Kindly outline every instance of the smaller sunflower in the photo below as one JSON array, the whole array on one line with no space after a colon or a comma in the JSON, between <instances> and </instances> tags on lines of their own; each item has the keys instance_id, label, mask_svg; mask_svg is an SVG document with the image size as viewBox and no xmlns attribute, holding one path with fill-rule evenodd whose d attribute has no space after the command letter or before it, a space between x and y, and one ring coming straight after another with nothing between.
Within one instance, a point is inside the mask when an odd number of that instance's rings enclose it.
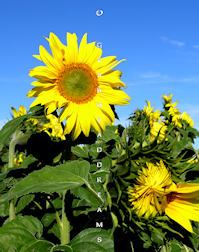
<instances>
[{"instance_id":1,"label":"smaller sunflower","mask_svg":"<svg viewBox=\"0 0 199 252\"><path fill-rule=\"evenodd\" d=\"M155 217L157 213L161 214L162 212L160 199L167 194L172 191L175 186L172 180L169 172L161 159L160 163L152 164L154 163L146 163L147 168L142 168L142 171L138 172L137 184L134 185L134 189L130 189L129 192L130 201L132 208L139 217L143 216L143 214L146 219L150 216Z\"/></svg>"},{"instance_id":2,"label":"smaller sunflower","mask_svg":"<svg viewBox=\"0 0 199 252\"><path fill-rule=\"evenodd\" d=\"M190 126L191 127L195 126L194 125L194 123L190 116L185 112L183 112L180 117L180 119L186 121Z\"/></svg>"},{"instance_id":3,"label":"smaller sunflower","mask_svg":"<svg viewBox=\"0 0 199 252\"><path fill-rule=\"evenodd\" d=\"M199 222L199 184L193 183L194 184L188 183L184 183L177 185L177 192L173 192L167 195L166 197L167 201L165 209L165 213L172 219L182 226L183 227L188 231L192 233L193 233L193 229L190 220Z\"/></svg>"},{"instance_id":4,"label":"smaller sunflower","mask_svg":"<svg viewBox=\"0 0 199 252\"><path fill-rule=\"evenodd\" d=\"M38 124L38 129L40 132L42 131L46 132L49 136L60 138L63 140L66 140L63 130L62 126L58 119L55 115L51 114L50 114L45 117L49 120L50 120L50 122L45 124L41 125Z\"/></svg>"},{"instance_id":5,"label":"smaller sunflower","mask_svg":"<svg viewBox=\"0 0 199 252\"><path fill-rule=\"evenodd\" d=\"M161 159L160 163L152 164L154 163L146 163L147 168L142 168L142 171L138 172L137 184L135 184L132 188L128 190L130 206L131 204L132 209L139 217L144 216L145 218L154 217L158 214L160 215L164 213L183 227L188 231L192 233L193 231L190 221L191 220L199 222L199 184L195 183L183 183L176 185L172 180L171 175L169 171L165 166Z\"/></svg>"},{"instance_id":6,"label":"smaller sunflower","mask_svg":"<svg viewBox=\"0 0 199 252\"><path fill-rule=\"evenodd\" d=\"M18 168L23 161L25 157L24 158L22 153L20 154L18 159L16 158L14 158L14 164L18 166Z\"/></svg>"}]
</instances>

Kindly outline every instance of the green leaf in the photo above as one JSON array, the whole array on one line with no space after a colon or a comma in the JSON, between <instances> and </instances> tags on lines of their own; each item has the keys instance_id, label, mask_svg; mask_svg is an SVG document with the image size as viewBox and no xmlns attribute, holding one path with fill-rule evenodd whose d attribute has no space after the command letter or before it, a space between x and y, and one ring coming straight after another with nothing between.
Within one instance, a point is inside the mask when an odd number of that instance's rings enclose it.
<instances>
[{"instance_id":1,"label":"green leaf","mask_svg":"<svg viewBox=\"0 0 199 252\"><path fill-rule=\"evenodd\" d=\"M109 239L110 234L111 233L106 230L99 228L90 228L82 231L67 245L70 245L72 247L72 251L75 252L85 251L88 252L114 252L114 244L113 239ZM101 243L100 241L101 238Z\"/></svg>"},{"instance_id":2,"label":"green leaf","mask_svg":"<svg viewBox=\"0 0 199 252\"><path fill-rule=\"evenodd\" d=\"M113 224L113 227L111 232L111 236L112 236L115 230L118 225L118 219L116 215L112 212L111 213L112 220Z\"/></svg>"},{"instance_id":3,"label":"green leaf","mask_svg":"<svg viewBox=\"0 0 199 252\"><path fill-rule=\"evenodd\" d=\"M15 118L4 125L1 131L0 132L0 144L4 143L5 141L9 139L9 138L16 130L20 124L22 122L28 118L32 117L29 115L25 115L23 116L22 116Z\"/></svg>"},{"instance_id":4,"label":"green leaf","mask_svg":"<svg viewBox=\"0 0 199 252\"><path fill-rule=\"evenodd\" d=\"M2 227L0 229L0 238L1 246L4 246L9 252L8 248L14 248L15 250L16 251L21 252L25 252L32 251L33 248L37 250L38 251L48 251L51 246L52 248L53 244L51 243L43 240L41 241L37 240L40 239L43 232L43 228L41 223L37 218L30 216L23 216L25 217L20 217L6 224ZM38 250L38 248L42 248L44 250Z\"/></svg>"},{"instance_id":5,"label":"green leaf","mask_svg":"<svg viewBox=\"0 0 199 252\"><path fill-rule=\"evenodd\" d=\"M89 158L88 154L82 149L79 147L77 146L73 147L72 145L71 150L72 154L73 153L78 157L85 158Z\"/></svg>"},{"instance_id":6,"label":"green leaf","mask_svg":"<svg viewBox=\"0 0 199 252\"><path fill-rule=\"evenodd\" d=\"M42 170L36 171L33 172L12 187L8 193L0 197L0 202L10 200L16 197L19 197L30 193L41 192L57 192L61 191L75 188L84 184L88 179L88 175L90 164L86 161L71 161L64 164L53 167L49 166L45 166Z\"/></svg>"},{"instance_id":7,"label":"green leaf","mask_svg":"<svg viewBox=\"0 0 199 252\"><path fill-rule=\"evenodd\" d=\"M103 133L102 137L99 139L104 141L107 142L113 139L116 140L118 139L118 137L116 133L114 132L117 130L117 126L106 126L106 129Z\"/></svg>"},{"instance_id":8,"label":"green leaf","mask_svg":"<svg viewBox=\"0 0 199 252\"><path fill-rule=\"evenodd\" d=\"M99 205L99 202L97 198L89 191L88 190L88 189L83 187L79 187L74 189L73 188L72 192L75 196L80 198L81 200L85 200L85 206L90 206L92 207L87 210L93 210L93 211L97 209ZM82 207L82 204L81 205Z\"/></svg>"},{"instance_id":9,"label":"green leaf","mask_svg":"<svg viewBox=\"0 0 199 252\"><path fill-rule=\"evenodd\" d=\"M44 226L47 227L55 220L55 213L48 213L44 214L44 215L41 220Z\"/></svg>"},{"instance_id":10,"label":"green leaf","mask_svg":"<svg viewBox=\"0 0 199 252\"><path fill-rule=\"evenodd\" d=\"M39 251L37 252L44 251L50 251L53 245L51 242L44 240L37 240L33 242L27 246L26 246L19 252L24 252L37 251L35 252Z\"/></svg>"},{"instance_id":11,"label":"green leaf","mask_svg":"<svg viewBox=\"0 0 199 252\"><path fill-rule=\"evenodd\" d=\"M50 252L53 252L57 251L58 252L62 251L69 252L74 252L70 246L66 245L59 245L54 247L53 247Z\"/></svg>"},{"instance_id":12,"label":"green leaf","mask_svg":"<svg viewBox=\"0 0 199 252\"><path fill-rule=\"evenodd\" d=\"M34 199L35 195L24 195L26 196L22 196L19 200L16 207L16 213L18 213L22 210Z\"/></svg>"},{"instance_id":13,"label":"green leaf","mask_svg":"<svg viewBox=\"0 0 199 252\"><path fill-rule=\"evenodd\" d=\"M9 214L9 202L3 202L1 203L0 204L0 216L3 217L10 215Z\"/></svg>"},{"instance_id":14,"label":"green leaf","mask_svg":"<svg viewBox=\"0 0 199 252\"><path fill-rule=\"evenodd\" d=\"M28 156L24 158L22 163L20 164L19 168L28 168L28 166L36 161L37 161L37 159L31 155Z\"/></svg>"}]
</instances>

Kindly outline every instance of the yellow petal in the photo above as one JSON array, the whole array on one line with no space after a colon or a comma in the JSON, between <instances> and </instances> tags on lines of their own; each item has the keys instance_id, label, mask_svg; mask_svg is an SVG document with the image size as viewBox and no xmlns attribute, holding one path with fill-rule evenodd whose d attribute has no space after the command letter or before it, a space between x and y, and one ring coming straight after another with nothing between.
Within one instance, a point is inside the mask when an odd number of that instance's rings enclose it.
<instances>
[{"instance_id":1,"label":"yellow petal","mask_svg":"<svg viewBox=\"0 0 199 252\"><path fill-rule=\"evenodd\" d=\"M100 109L102 110L105 115L106 113L106 116L110 118L110 119L114 124L115 118L115 116L110 106L107 102L107 101L97 95L96 95L94 99L97 103L98 104Z\"/></svg>"},{"instance_id":2,"label":"yellow petal","mask_svg":"<svg viewBox=\"0 0 199 252\"><path fill-rule=\"evenodd\" d=\"M127 99L131 100L131 99L125 92L121 90L117 90L107 86L101 85L100 84L101 90L101 91L103 91L98 93L99 97L104 98L109 104L116 105L124 105L129 104L129 101L125 100Z\"/></svg>"},{"instance_id":3,"label":"yellow petal","mask_svg":"<svg viewBox=\"0 0 199 252\"><path fill-rule=\"evenodd\" d=\"M77 122L76 120L75 126L72 132L72 139L73 141L80 135L81 131L81 127L77 116Z\"/></svg>"},{"instance_id":4,"label":"yellow petal","mask_svg":"<svg viewBox=\"0 0 199 252\"><path fill-rule=\"evenodd\" d=\"M32 56L38 59L38 60L42 61L41 56L39 55L34 55Z\"/></svg>"},{"instance_id":5,"label":"yellow petal","mask_svg":"<svg viewBox=\"0 0 199 252\"><path fill-rule=\"evenodd\" d=\"M92 67L94 62L98 62L98 59L101 57L102 53L102 49L101 49L97 47L95 45L92 53L89 57L87 61L88 64Z\"/></svg>"},{"instance_id":6,"label":"yellow petal","mask_svg":"<svg viewBox=\"0 0 199 252\"><path fill-rule=\"evenodd\" d=\"M81 104L81 106L79 106L79 112L78 116L80 125L82 130L83 130L84 135L87 137L89 136L91 124L90 121L90 113L88 104Z\"/></svg>"},{"instance_id":7,"label":"yellow petal","mask_svg":"<svg viewBox=\"0 0 199 252\"><path fill-rule=\"evenodd\" d=\"M100 72L97 70L102 69L102 71L104 67L105 69L103 70L107 69L116 62L117 62L116 57L117 56L107 56L109 57L104 57L99 59L99 61L95 62L94 63L92 69L95 71Z\"/></svg>"},{"instance_id":8,"label":"yellow petal","mask_svg":"<svg viewBox=\"0 0 199 252\"><path fill-rule=\"evenodd\" d=\"M77 117L79 110L79 105L71 102L70 101L69 105L73 111L74 112L70 115L71 116L67 118L65 127L64 132L64 134L69 134L71 132L75 125Z\"/></svg>"},{"instance_id":9,"label":"yellow petal","mask_svg":"<svg viewBox=\"0 0 199 252\"><path fill-rule=\"evenodd\" d=\"M64 107L61 112L59 116L60 120L61 123L63 121L72 115L73 111L73 106L72 102L70 102L65 106Z\"/></svg>"},{"instance_id":10,"label":"yellow petal","mask_svg":"<svg viewBox=\"0 0 199 252\"><path fill-rule=\"evenodd\" d=\"M42 78L43 76L50 79L57 79L58 75L57 71L44 66L39 66L37 67L36 67L30 71L29 76L34 77L38 79Z\"/></svg>"},{"instance_id":11,"label":"yellow petal","mask_svg":"<svg viewBox=\"0 0 199 252\"><path fill-rule=\"evenodd\" d=\"M50 32L49 42L50 46L53 56L58 63L59 63L60 67L63 67L63 61L64 57L66 60L67 51L67 47L61 43L61 42L57 36L55 34L51 33Z\"/></svg>"},{"instance_id":12,"label":"yellow petal","mask_svg":"<svg viewBox=\"0 0 199 252\"><path fill-rule=\"evenodd\" d=\"M24 106L20 105L19 109L19 113L21 116L26 114L27 112Z\"/></svg>"},{"instance_id":13,"label":"yellow petal","mask_svg":"<svg viewBox=\"0 0 199 252\"><path fill-rule=\"evenodd\" d=\"M193 233L193 230L190 222L188 218L182 214L180 210L177 209L171 205L170 205L166 207L165 211L166 215L167 215L172 219L182 226L183 227L188 231L192 233Z\"/></svg>"},{"instance_id":14,"label":"yellow petal","mask_svg":"<svg viewBox=\"0 0 199 252\"><path fill-rule=\"evenodd\" d=\"M68 52L67 52L69 56L70 59L72 59L73 63L77 62L78 49L77 38L76 34L74 32L73 34L67 33L67 42Z\"/></svg>"},{"instance_id":15,"label":"yellow petal","mask_svg":"<svg viewBox=\"0 0 199 252\"><path fill-rule=\"evenodd\" d=\"M20 115L14 107L11 107L13 113L15 118L20 116Z\"/></svg>"},{"instance_id":16,"label":"yellow petal","mask_svg":"<svg viewBox=\"0 0 199 252\"><path fill-rule=\"evenodd\" d=\"M59 64L47 51L43 46L40 46L39 49L42 61L50 68L54 70L57 69L55 70L60 70L60 68L61 68Z\"/></svg>"},{"instance_id":17,"label":"yellow petal","mask_svg":"<svg viewBox=\"0 0 199 252\"><path fill-rule=\"evenodd\" d=\"M173 208L179 209L177 210L180 211L182 215L191 220L199 222L199 209L197 210L194 209L194 205L188 205L181 203L178 202L174 200L175 201L170 202L168 205L169 209L172 205L172 209Z\"/></svg>"},{"instance_id":18,"label":"yellow petal","mask_svg":"<svg viewBox=\"0 0 199 252\"><path fill-rule=\"evenodd\" d=\"M82 38L79 48L78 61L84 63L86 62L87 50L87 34L86 32Z\"/></svg>"},{"instance_id":19,"label":"yellow petal","mask_svg":"<svg viewBox=\"0 0 199 252\"><path fill-rule=\"evenodd\" d=\"M122 74L122 72L117 70L113 70L115 71L110 71L106 74L105 74L100 77L98 77L100 83L107 83L113 87L113 88L118 87L127 87L120 79L120 78Z\"/></svg>"},{"instance_id":20,"label":"yellow petal","mask_svg":"<svg viewBox=\"0 0 199 252\"><path fill-rule=\"evenodd\" d=\"M47 82L35 81L31 83L31 85L36 86L43 86L45 88L46 87L55 86L55 84L53 83L48 82L50 83Z\"/></svg>"}]
</instances>

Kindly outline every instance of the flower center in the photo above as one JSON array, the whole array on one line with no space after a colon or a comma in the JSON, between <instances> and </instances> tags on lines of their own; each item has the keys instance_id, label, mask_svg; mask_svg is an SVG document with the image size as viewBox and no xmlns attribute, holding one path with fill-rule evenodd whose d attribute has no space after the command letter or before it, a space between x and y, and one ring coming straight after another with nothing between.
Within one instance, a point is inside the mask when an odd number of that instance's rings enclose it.
<instances>
[{"instance_id":1,"label":"flower center","mask_svg":"<svg viewBox=\"0 0 199 252\"><path fill-rule=\"evenodd\" d=\"M85 103L93 99L97 92L98 83L97 78L97 76L92 69L88 66L84 64L80 63L75 63L65 67L64 71L62 71L58 79L58 87L60 94L66 98L66 99L76 103L79 104Z\"/></svg>"}]
</instances>

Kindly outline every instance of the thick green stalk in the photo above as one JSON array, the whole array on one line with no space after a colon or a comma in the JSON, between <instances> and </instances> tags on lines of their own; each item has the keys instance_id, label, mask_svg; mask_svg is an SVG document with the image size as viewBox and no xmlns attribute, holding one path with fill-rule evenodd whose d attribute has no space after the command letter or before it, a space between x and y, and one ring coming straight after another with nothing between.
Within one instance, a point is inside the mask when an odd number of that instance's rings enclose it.
<instances>
[{"instance_id":1,"label":"thick green stalk","mask_svg":"<svg viewBox=\"0 0 199 252\"><path fill-rule=\"evenodd\" d=\"M15 209L14 204L14 200L13 198L10 202L9 209L9 218L11 222L14 218L15 220Z\"/></svg>"},{"instance_id":2,"label":"thick green stalk","mask_svg":"<svg viewBox=\"0 0 199 252\"><path fill-rule=\"evenodd\" d=\"M65 196L67 192L67 190L63 192L62 205L62 222L61 239L61 243L62 245L67 244L70 242L70 224L66 215L65 206Z\"/></svg>"},{"instance_id":3,"label":"thick green stalk","mask_svg":"<svg viewBox=\"0 0 199 252\"><path fill-rule=\"evenodd\" d=\"M9 159L8 168L10 168L14 166L14 153L16 142L14 138L13 140L11 140L9 147ZM9 218L11 222L14 218L15 220L15 213L14 200L13 198L10 202L9 209Z\"/></svg>"},{"instance_id":4,"label":"thick green stalk","mask_svg":"<svg viewBox=\"0 0 199 252\"><path fill-rule=\"evenodd\" d=\"M55 216L57 223L58 226L60 231L60 236L62 232L62 225L59 215L51 201L50 198L46 197L46 198L50 205L53 209L55 213Z\"/></svg>"},{"instance_id":5,"label":"thick green stalk","mask_svg":"<svg viewBox=\"0 0 199 252\"><path fill-rule=\"evenodd\" d=\"M9 147L9 161L8 166L9 168L14 167L14 153L16 142L14 138L13 140L11 140Z\"/></svg>"}]
</instances>

